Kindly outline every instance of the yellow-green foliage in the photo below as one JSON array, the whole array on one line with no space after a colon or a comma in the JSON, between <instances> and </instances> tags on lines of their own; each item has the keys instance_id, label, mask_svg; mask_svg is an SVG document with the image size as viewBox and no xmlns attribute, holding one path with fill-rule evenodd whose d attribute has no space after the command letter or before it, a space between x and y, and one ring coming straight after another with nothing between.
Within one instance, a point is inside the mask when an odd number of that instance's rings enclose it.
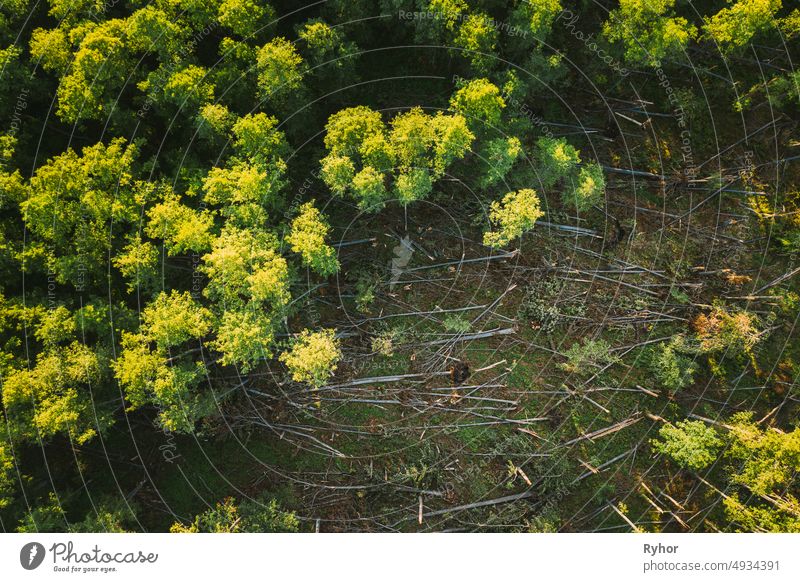
<instances>
[{"instance_id":1,"label":"yellow-green foliage","mask_svg":"<svg viewBox=\"0 0 800 582\"><path fill-rule=\"evenodd\" d=\"M114 139L107 145L101 143L84 148L81 156L69 149L40 166L30 180L26 197L20 204L23 221L34 237L33 245L41 244L49 267L60 281L81 285L106 275L109 247L113 241L109 234L109 220L121 225L139 218L141 209L138 186L133 177L133 164L138 152L136 146L126 144L125 139Z\"/></svg>"},{"instance_id":2,"label":"yellow-green foliage","mask_svg":"<svg viewBox=\"0 0 800 582\"><path fill-rule=\"evenodd\" d=\"M223 0L219 4L217 20L221 25L235 32L240 36L247 37L258 33L260 29L274 20L275 16L274 10L265 2L250 0Z\"/></svg>"},{"instance_id":3,"label":"yellow-green foliage","mask_svg":"<svg viewBox=\"0 0 800 582\"><path fill-rule=\"evenodd\" d=\"M693 324L696 331L696 337L699 342L701 350L707 353L713 353L725 350L731 350L734 354L741 353L750 354L752 349L759 341L763 333L756 315L748 312L739 310L730 310L720 306L716 306L707 314L701 314L695 319Z\"/></svg>"},{"instance_id":4,"label":"yellow-green foliage","mask_svg":"<svg viewBox=\"0 0 800 582\"><path fill-rule=\"evenodd\" d=\"M704 27L709 36L718 44L721 51L727 53L747 45L756 34L769 29L777 25L776 13L782 8L782 0L734 0L729 7L724 8L711 17L706 19Z\"/></svg>"},{"instance_id":5,"label":"yellow-green foliage","mask_svg":"<svg viewBox=\"0 0 800 582\"><path fill-rule=\"evenodd\" d=\"M785 432L772 428L761 428L752 418L752 413L738 413L732 417L729 437L730 445L727 455L733 462L730 468L732 482L744 488L741 495L735 492L724 501L726 516L743 531L800 532L800 503L798 499L797 476L800 471L800 429Z\"/></svg>"},{"instance_id":6,"label":"yellow-green foliage","mask_svg":"<svg viewBox=\"0 0 800 582\"><path fill-rule=\"evenodd\" d=\"M48 438L60 433L68 435L78 443L82 444L92 439L99 431L105 429L109 419L96 419L90 395L91 387L100 384L107 370L107 362L87 346L75 341L67 346L53 348L39 356L33 369L15 370L4 381L2 391L4 408L14 421L9 425L13 433L24 438Z\"/></svg>"},{"instance_id":7,"label":"yellow-green foliage","mask_svg":"<svg viewBox=\"0 0 800 582\"><path fill-rule=\"evenodd\" d=\"M677 0L620 0L620 6L610 13L603 29L605 36L609 41L622 43L626 60L632 64L658 65L661 59L678 56L696 34L696 28L684 18L671 15Z\"/></svg>"},{"instance_id":8,"label":"yellow-green foliage","mask_svg":"<svg viewBox=\"0 0 800 582\"><path fill-rule=\"evenodd\" d=\"M787 433L773 429L762 429L752 419L752 413L740 413L731 418L731 448L728 454L734 458L739 459L742 463L733 476L733 481L745 486L758 495L779 494L794 483L800 468L800 428Z\"/></svg>"},{"instance_id":9,"label":"yellow-green foliage","mask_svg":"<svg viewBox=\"0 0 800 582\"><path fill-rule=\"evenodd\" d=\"M148 212L149 219L146 230L148 236L164 240L165 246L169 255L180 255L189 251L202 252L209 248L213 239L211 232L213 221L211 214L205 210L201 211L195 210L181 203L177 195L169 195L164 201L152 207Z\"/></svg>"},{"instance_id":10,"label":"yellow-green foliage","mask_svg":"<svg viewBox=\"0 0 800 582\"><path fill-rule=\"evenodd\" d=\"M418 107L396 115L387 130L379 113L362 106L342 110L330 117L326 126L325 144L329 153L321 162L323 179L331 190L337 195L352 194L362 210L373 212L380 210L392 193L404 205L424 198L432 191L435 181L442 177L450 165L467 154L474 139L463 115L447 115L441 112L431 116ZM393 190L386 184L393 184Z\"/></svg>"},{"instance_id":11,"label":"yellow-green foliage","mask_svg":"<svg viewBox=\"0 0 800 582\"><path fill-rule=\"evenodd\" d=\"M462 21L453 40L454 45L463 49L461 56L469 60L476 71L483 72L490 70L495 63L494 51L498 41L499 33L487 15L483 14L471 14Z\"/></svg>"},{"instance_id":12,"label":"yellow-green foliage","mask_svg":"<svg viewBox=\"0 0 800 582\"><path fill-rule=\"evenodd\" d=\"M724 443L715 430L701 421L679 421L675 425L669 424L663 425L659 431L661 439L652 441L653 449L668 456L681 466L696 470L704 469L715 461L721 448Z\"/></svg>"},{"instance_id":13,"label":"yellow-green foliage","mask_svg":"<svg viewBox=\"0 0 800 582\"><path fill-rule=\"evenodd\" d=\"M173 291L169 294L162 292L142 311L142 327L140 333L125 332L122 336L122 351L113 365L117 379L125 390L126 397L133 408L148 404L155 404L159 410L159 421L164 428L171 431L190 432L197 420L209 412L212 402L210 395L194 391L206 368L202 361L193 362L171 357L173 349L181 350L187 343L201 339L211 331L211 313L194 300L188 292Z\"/></svg>"},{"instance_id":14,"label":"yellow-green foliage","mask_svg":"<svg viewBox=\"0 0 800 582\"><path fill-rule=\"evenodd\" d=\"M11 445L4 439L0 437L0 509L2 509L10 503L16 490L15 484L17 472L12 452Z\"/></svg>"},{"instance_id":15,"label":"yellow-green foliage","mask_svg":"<svg viewBox=\"0 0 800 582\"><path fill-rule=\"evenodd\" d=\"M593 206L601 202L605 192L605 178L601 167L596 164L587 164L581 168L575 181L575 185L573 189L565 189L563 197L565 203L573 206L579 211L584 212L589 210Z\"/></svg>"},{"instance_id":16,"label":"yellow-green foliage","mask_svg":"<svg viewBox=\"0 0 800 582\"><path fill-rule=\"evenodd\" d=\"M561 0L525 0L527 1L519 3L514 15L527 23L529 33L538 38L544 37L551 27L554 20L562 10Z\"/></svg>"},{"instance_id":17,"label":"yellow-green foliage","mask_svg":"<svg viewBox=\"0 0 800 582\"><path fill-rule=\"evenodd\" d=\"M470 126L479 130L485 125L490 126L495 126L499 125L502 112L506 105L498 87L484 78L471 80L453 94L450 101L451 108L465 116Z\"/></svg>"},{"instance_id":18,"label":"yellow-green foliage","mask_svg":"<svg viewBox=\"0 0 800 582\"><path fill-rule=\"evenodd\" d=\"M257 361L269 359L272 355L271 347L274 341L274 331L275 323L270 314L251 308L238 311L225 311L217 328L217 338L211 345L222 354L219 360L222 365L237 365L242 373L247 373L252 369Z\"/></svg>"},{"instance_id":19,"label":"yellow-green foliage","mask_svg":"<svg viewBox=\"0 0 800 582\"><path fill-rule=\"evenodd\" d=\"M138 232L123 249L111 260L127 281L127 286L129 293L141 288L148 290L155 288L158 275L157 270L159 255L157 248L152 243L142 240Z\"/></svg>"}]
</instances>

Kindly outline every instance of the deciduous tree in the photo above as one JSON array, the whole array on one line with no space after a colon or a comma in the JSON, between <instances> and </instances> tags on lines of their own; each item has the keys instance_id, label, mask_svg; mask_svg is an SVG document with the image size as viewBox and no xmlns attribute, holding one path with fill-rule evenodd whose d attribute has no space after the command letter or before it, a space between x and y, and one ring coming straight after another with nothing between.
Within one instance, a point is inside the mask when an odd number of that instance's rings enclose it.
<instances>
[{"instance_id":1,"label":"deciduous tree","mask_svg":"<svg viewBox=\"0 0 800 582\"><path fill-rule=\"evenodd\" d=\"M540 201L535 191L531 189L525 189L514 192L510 192L505 195L502 200L492 202L490 209L489 218L494 230L484 233L484 244L495 247L506 246L512 241L533 228L537 220L545 215L540 206Z\"/></svg>"},{"instance_id":2,"label":"deciduous tree","mask_svg":"<svg viewBox=\"0 0 800 582\"><path fill-rule=\"evenodd\" d=\"M659 430L660 440L652 440L652 446L657 452L667 455L682 467L698 470L705 469L717 459L720 450L724 443L715 430L701 421L688 421L684 420L674 424L666 424Z\"/></svg>"},{"instance_id":3,"label":"deciduous tree","mask_svg":"<svg viewBox=\"0 0 800 582\"><path fill-rule=\"evenodd\" d=\"M341 352L333 330L328 329L314 332L305 330L296 337L292 344L291 349L281 354L280 360L285 363L294 381L308 384L313 388L318 388L324 385L336 369L337 363L341 358Z\"/></svg>"}]
</instances>

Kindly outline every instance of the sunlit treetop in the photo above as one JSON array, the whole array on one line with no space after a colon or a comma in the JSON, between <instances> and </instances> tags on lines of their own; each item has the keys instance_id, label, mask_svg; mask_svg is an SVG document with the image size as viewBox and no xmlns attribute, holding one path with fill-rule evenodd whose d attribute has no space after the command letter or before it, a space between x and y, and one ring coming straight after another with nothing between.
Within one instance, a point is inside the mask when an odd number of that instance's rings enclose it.
<instances>
[{"instance_id":1,"label":"sunlit treetop","mask_svg":"<svg viewBox=\"0 0 800 582\"><path fill-rule=\"evenodd\" d=\"M133 410L147 404L155 404L159 412L158 416L161 426L169 431L191 432L198 420L209 413L213 404L213 395L196 389L205 372L205 366L202 360L194 360L191 356L199 347L199 341L212 331L213 315L187 292L173 290L169 293L162 292L142 310L140 333L122 332L122 350L113 364L115 375L125 392L125 397Z\"/></svg>"},{"instance_id":2,"label":"sunlit treetop","mask_svg":"<svg viewBox=\"0 0 800 582\"><path fill-rule=\"evenodd\" d=\"M181 48L190 38L190 29L182 19L176 18L172 9L158 7L151 4L133 12L126 20L126 33L127 45L131 51L138 53L156 53L162 62L168 62L176 56L182 54Z\"/></svg>"},{"instance_id":3,"label":"sunlit treetop","mask_svg":"<svg viewBox=\"0 0 800 582\"><path fill-rule=\"evenodd\" d=\"M528 29L527 32L534 37L542 38L548 34L554 20L562 10L561 0L521 0L512 14L512 19L516 21L519 20L526 23Z\"/></svg>"},{"instance_id":4,"label":"sunlit treetop","mask_svg":"<svg viewBox=\"0 0 800 582\"><path fill-rule=\"evenodd\" d=\"M333 330L328 329L314 332L307 330L302 331L293 342L291 348L281 354L280 360L285 363L294 381L307 384L314 388L318 388L324 385L335 371L341 356L338 340L335 339Z\"/></svg>"},{"instance_id":5,"label":"sunlit treetop","mask_svg":"<svg viewBox=\"0 0 800 582\"><path fill-rule=\"evenodd\" d=\"M33 368L13 371L4 379L2 394L5 411L10 420L8 428L17 439L48 439L58 434L68 435L78 443L83 444L108 428L113 418L105 411L98 409L92 401L92 387L97 388L106 378L108 371L108 362L106 357L76 340L68 345L48 348L38 356Z\"/></svg>"},{"instance_id":6,"label":"sunlit treetop","mask_svg":"<svg viewBox=\"0 0 800 582\"><path fill-rule=\"evenodd\" d=\"M116 254L112 260L113 265L120 271L127 283L128 292L142 291L149 292L157 287L159 276L158 270L159 252L155 245L148 241L144 241L138 233L131 237L121 251Z\"/></svg>"},{"instance_id":7,"label":"sunlit treetop","mask_svg":"<svg viewBox=\"0 0 800 582\"><path fill-rule=\"evenodd\" d=\"M50 309L42 315L36 328L34 334L37 340L48 347L54 347L68 340L72 339L76 329L76 324L72 313L65 306L61 305L53 309Z\"/></svg>"},{"instance_id":8,"label":"sunlit treetop","mask_svg":"<svg viewBox=\"0 0 800 582\"><path fill-rule=\"evenodd\" d=\"M787 486L792 484L800 468L800 428L787 432L771 429L763 429L754 421L752 412L737 413L731 420L732 427L731 434L732 445L729 454L744 462L737 471L733 481L745 486L758 495L769 495L783 492Z\"/></svg>"},{"instance_id":9,"label":"sunlit treetop","mask_svg":"<svg viewBox=\"0 0 800 582\"><path fill-rule=\"evenodd\" d=\"M78 50L74 53L72 62L66 75L62 76L59 81L57 114L66 122L74 122L84 119L97 119L108 113L112 97L104 90L119 86L127 78L130 65L130 53L127 49L123 40L126 30L124 21L117 19L106 21L92 29L81 41ZM47 44L46 51L59 50L58 45Z\"/></svg>"},{"instance_id":10,"label":"sunlit treetop","mask_svg":"<svg viewBox=\"0 0 800 582\"><path fill-rule=\"evenodd\" d=\"M288 267L285 259L277 253L277 243L273 237L266 233L228 227L222 233L214 242L210 253L204 255L202 269L210 277L203 294L227 308L239 308L251 300L263 302L279 308L289 301L288 280Z\"/></svg>"},{"instance_id":11,"label":"sunlit treetop","mask_svg":"<svg viewBox=\"0 0 800 582\"><path fill-rule=\"evenodd\" d=\"M289 150L284 134L277 127L277 119L261 113L247 115L234 122L232 126L234 155L229 158L225 166L212 168L202 182L206 201L215 205L221 205L223 214L232 218L240 227L263 227L268 215L267 210L280 202L280 193L286 184L285 174L287 165L284 159ZM220 132L233 120L224 116Z\"/></svg>"},{"instance_id":12,"label":"sunlit treetop","mask_svg":"<svg viewBox=\"0 0 800 582\"><path fill-rule=\"evenodd\" d=\"M605 179L602 168L597 163L590 163L581 167L576 178L570 181L571 188L566 188L562 197L565 203L574 206L579 212L585 212L602 201L605 191Z\"/></svg>"},{"instance_id":13,"label":"sunlit treetop","mask_svg":"<svg viewBox=\"0 0 800 582\"><path fill-rule=\"evenodd\" d=\"M210 103L201 107L195 121L199 136L213 143L217 140L221 140L228 135L236 118L234 114L225 106L221 104L214 104Z\"/></svg>"},{"instance_id":14,"label":"sunlit treetop","mask_svg":"<svg viewBox=\"0 0 800 582\"><path fill-rule=\"evenodd\" d=\"M370 135L363 140L358 150L364 165L371 167L380 172L385 173L390 171L395 167L397 159L397 154L384 131Z\"/></svg>"},{"instance_id":15,"label":"sunlit treetop","mask_svg":"<svg viewBox=\"0 0 800 582\"><path fill-rule=\"evenodd\" d=\"M219 362L223 365L234 365L243 373L249 372L260 362L267 360L273 356L272 348L274 343L277 324L275 316L257 305L253 304L241 309L225 310L220 317L216 330L216 339L209 343L211 348L220 352Z\"/></svg>"},{"instance_id":16,"label":"sunlit treetop","mask_svg":"<svg viewBox=\"0 0 800 582\"><path fill-rule=\"evenodd\" d=\"M451 30L455 29L462 17L469 9L465 0L430 0L427 7L428 11L437 15L437 19L441 20L447 29Z\"/></svg>"},{"instance_id":17,"label":"sunlit treetop","mask_svg":"<svg viewBox=\"0 0 800 582\"><path fill-rule=\"evenodd\" d=\"M210 79L209 73L205 68L193 65L171 73L163 88L164 97L167 101L193 114L203 106L214 100L214 86Z\"/></svg>"},{"instance_id":18,"label":"sunlit treetop","mask_svg":"<svg viewBox=\"0 0 800 582\"><path fill-rule=\"evenodd\" d=\"M536 146L537 175L544 188L551 188L558 182L571 175L581 161L578 150L563 138L553 138L545 137L538 140Z\"/></svg>"},{"instance_id":19,"label":"sunlit treetop","mask_svg":"<svg viewBox=\"0 0 800 582\"><path fill-rule=\"evenodd\" d=\"M441 178L452 163L462 158L470 151L474 136L463 115L449 115L441 112L431 115L417 107L395 115L387 130L379 112L362 106L343 110L331 116L326 127L325 143L329 153L321 162L323 179L334 194L340 195L353 194L362 210L373 212L380 210L391 194L404 204L423 199L432 191L435 181Z\"/></svg>"},{"instance_id":20,"label":"sunlit treetop","mask_svg":"<svg viewBox=\"0 0 800 582\"><path fill-rule=\"evenodd\" d=\"M173 256L186 253L190 251L203 252L209 248L213 239L213 219L211 213L207 210L196 210L181 203L178 196L173 194L166 197L164 201L149 209L146 232L150 237L163 239L168 254Z\"/></svg>"},{"instance_id":21,"label":"sunlit treetop","mask_svg":"<svg viewBox=\"0 0 800 582\"><path fill-rule=\"evenodd\" d=\"M322 20L314 19L303 24L298 33L303 54L307 55L307 60L315 75L322 75L327 77L338 76L344 81L348 80L353 73L354 59L357 48L354 43L348 41L340 29L331 26Z\"/></svg>"},{"instance_id":22,"label":"sunlit treetop","mask_svg":"<svg viewBox=\"0 0 800 582\"><path fill-rule=\"evenodd\" d=\"M348 191L352 184L356 173L354 163L349 157L332 153L323 159L321 166L321 176L326 184L335 195L342 196ZM382 173L371 166L366 167L378 176L382 176Z\"/></svg>"},{"instance_id":23,"label":"sunlit treetop","mask_svg":"<svg viewBox=\"0 0 800 582\"><path fill-rule=\"evenodd\" d=\"M347 186L345 191L350 191L357 200L360 209L367 212L375 212L383 208L386 200L389 196L389 192L386 186L387 176L383 173L370 166L366 166L353 176ZM323 169L323 177L328 175ZM336 187L335 183L332 188Z\"/></svg>"},{"instance_id":24,"label":"sunlit treetop","mask_svg":"<svg viewBox=\"0 0 800 582\"><path fill-rule=\"evenodd\" d=\"M110 117L118 121L134 113L120 99L120 92L127 86L136 86L147 94L148 103L138 112L143 116L157 111L163 103L188 101L187 106L194 108L208 100L214 86L210 79L202 79L201 67L192 61L191 47L197 45L197 35L193 38L191 32L194 27L207 25L212 16L207 10L195 10L188 4L180 9L166 2L151 4L135 10L124 18L108 18L111 7L103 2L58 2L53 4L51 13L58 14L59 26L51 29L36 28L30 40L31 53L46 71L59 75L57 115L67 123Z\"/></svg>"},{"instance_id":25,"label":"sunlit treetop","mask_svg":"<svg viewBox=\"0 0 800 582\"><path fill-rule=\"evenodd\" d=\"M61 75L68 69L72 57L71 44L65 28L46 29L38 28L33 31L30 42L30 48L31 56L36 59L44 70Z\"/></svg>"},{"instance_id":26,"label":"sunlit treetop","mask_svg":"<svg viewBox=\"0 0 800 582\"><path fill-rule=\"evenodd\" d=\"M484 244L494 247L502 247L507 245L512 241L533 228L537 220L545 215L540 206L540 201L535 191L530 189L525 189L514 192L508 192L501 201L493 201L490 208L489 217L493 230L484 233Z\"/></svg>"},{"instance_id":27,"label":"sunlit treetop","mask_svg":"<svg viewBox=\"0 0 800 582\"><path fill-rule=\"evenodd\" d=\"M429 195L433 188L433 178L430 171L426 168L422 167L415 167L400 172L395 181L395 195L399 202L405 206L415 201L424 199Z\"/></svg>"},{"instance_id":28,"label":"sunlit treetop","mask_svg":"<svg viewBox=\"0 0 800 582\"><path fill-rule=\"evenodd\" d=\"M680 466L696 470L702 470L711 465L717 458L720 450L724 443L713 427L707 426L703 421L678 421L675 425L669 424L663 425L659 431L660 440L652 440L653 448L658 452L666 455L675 461Z\"/></svg>"},{"instance_id":29,"label":"sunlit treetop","mask_svg":"<svg viewBox=\"0 0 800 582\"><path fill-rule=\"evenodd\" d=\"M481 152L481 156L486 167L486 170L480 182L481 186L485 188L501 182L505 179L514 164L523 154L522 145L519 139L515 137L499 138L488 141Z\"/></svg>"},{"instance_id":30,"label":"sunlit treetop","mask_svg":"<svg viewBox=\"0 0 800 582\"><path fill-rule=\"evenodd\" d=\"M729 7L724 8L711 17L706 19L704 27L705 31L719 46L722 52L727 53L748 45L753 37L758 33L774 29L778 22L776 16L782 5L782 0L736 0L731 2Z\"/></svg>"},{"instance_id":31,"label":"sunlit treetop","mask_svg":"<svg viewBox=\"0 0 800 582\"><path fill-rule=\"evenodd\" d=\"M205 200L211 204L221 206L222 214L226 215L238 226L249 228L263 227L268 217L267 209L279 200L278 195L285 184L285 163L281 160L270 166L234 159L224 168L213 168L203 181L203 187L206 195Z\"/></svg>"},{"instance_id":32,"label":"sunlit treetop","mask_svg":"<svg viewBox=\"0 0 800 582\"><path fill-rule=\"evenodd\" d=\"M203 361L193 361L189 356L192 352L169 357L168 352L160 348L152 349L146 336L137 333L123 332L121 340L122 349L113 365L115 375L124 392L131 411L151 403L157 407L159 423L164 430L188 433L192 432L197 421L210 413L214 405L213 395L197 389L206 372Z\"/></svg>"},{"instance_id":33,"label":"sunlit treetop","mask_svg":"<svg viewBox=\"0 0 800 582\"><path fill-rule=\"evenodd\" d=\"M49 15L60 21L65 21L69 23L74 23L92 16L102 13L104 2L103 0L48 0L49 7Z\"/></svg>"},{"instance_id":34,"label":"sunlit treetop","mask_svg":"<svg viewBox=\"0 0 800 582\"><path fill-rule=\"evenodd\" d=\"M421 44L435 43L444 47L449 47L449 51L453 58L463 62L476 74L486 74L498 65L496 50L500 39L500 33L497 26L488 14L471 9L468 2L461 0L429 0L418 5L428 17L413 22L414 38ZM391 7L392 12L404 6Z\"/></svg>"},{"instance_id":35,"label":"sunlit treetop","mask_svg":"<svg viewBox=\"0 0 800 582\"><path fill-rule=\"evenodd\" d=\"M256 64L258 73L258 85L262 96L273 105L280 106L286 103L290 96L303 89L303 82L307 67L294 44L282 37L277 37L263 46L258 51Z\"/></svg>"},{"instance_id":36,"label":"sunlit treetop","mask_svg":"<svg viewBox=\"0 0 800 582\"><path fill-rule=\"evenodd\" d=\"M291 229L287 238L293 252L300 253L304 264L310 267L320 275L326 276L336 273L340 267L334 249L326 244L325 240L329 232L330 228L321 212L311 203L307 203L300 207L300 211L291 224Z\"/></svg>"},{"instance_id":37,"label":"sunlit treetop","mask_svg":"<svg viewBox=\"0 0 800 582\"><path fill-rule=\"evenodd\" d=\"M392 145L400 167L409 168L416 165L424 158L434 139L434 133L428 117L421 108L414 108L409 111L398 115L392 119L389 140Z\"/></svg>"},{"instance_id":38,"label":"sunlit treetop","mask_svg":"<svg viewBox=\"0 0 800 582\"><path fill-rule=\"evenodd\" d=\"M454 40L454 45L463 49L462 56L467 58L477 73L485 73L492 69L497 63L495 52L499 37L499 33L487 15L483 14L471 14L464 19L458 27Z\"/></svg>"},{"instance_id":39,"label":"sunlit treetop","mask_svg":"<svg viewBox=\"0 0 800 582\"><path fill-rule=\"evenodd\" d=\"M439 176L455 161L466 156L475 140L475 136L468 126L466 118L461 115L446 115L439 111L433 118L432 123L434 135L433 146L433 157L432 168L435 175Z\"/></svg>"},{"instance_id":40,"label":"sunlit treetop","mask_svg":"<svg viewBox=\"0 0 800 582\"><path fill-rule=\"evenodd\" d=\"M100 279L105 271L108 250L113 241L108 229L112 223L123 224L139 219L142 185L134 179L135 171L133 165L139 151L136 146L126 144L122 138L111 141L108 145L98 144L84 148L81 156L70 149L41 165L30 179L27 189L27 197L20 201L20 210L25 224L31 233L30 248L41 247L46 266L35 261L30 265L52 270L60 281L69 282L78 287L84 287Z\"/></svg>"},{"instance_id":41,"label":"sunlit treetop","mask_svg":"<svg viewBox=\"0 0 800 582\"><path fill-rule=\"evenodd\" d=\"M603 28L604 34L608 40L622 45L626 61L634 65L638 64L657 65L662 59L675 58L681 55L691 39L696 36L697 29L684 18L671 15L677 0L620 0L620 6L611 12Z\"/></svg>"},{"instance_id":42,"label":"sunlit treetop","mask_svg":"<svg viewBox=\"0 0 800 582\"><path fill-rule=\"evenodd\" d=\"M277 128L279 120L263 113L247 115L239 119L233 126L232 130L235 137L234 147L238 155L264 162L272 162L276 159L288 153L288 145L282 132Z\"/></svg>"}]
</instances>

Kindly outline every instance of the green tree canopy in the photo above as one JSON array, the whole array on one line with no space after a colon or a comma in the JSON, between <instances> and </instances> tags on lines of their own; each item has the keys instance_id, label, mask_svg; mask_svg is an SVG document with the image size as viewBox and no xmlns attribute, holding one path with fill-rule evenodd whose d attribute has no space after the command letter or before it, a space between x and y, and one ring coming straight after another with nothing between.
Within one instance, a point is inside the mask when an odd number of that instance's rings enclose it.
<instances>
[{"instance_id":1,"label":"green tree canopy","mask_svg":"<svg viewBox=\"0 0 800 582\"><path fill-rule=\"evenodd\" d=\"M621 44L626 61L635 65L639 64L656 65L663 59L678 57L697 33L697 29L684 18L672 15L676 0L620 0L620 6L609 14L609 18L604 25L604 34L609 41Z\"/></svg>"},{"instance_id":2,"label":"green tree canopy","mask_svg":"<svg viewBox=\"0 0 800 582\"><path fill-rule=\"evenodd\" d=\"M442 177L452 163L464 157L470 150L474 137L462 115L447 115L439 111L435 116L427 114L420 108L415 108L395 116L391 121L390 128L386 128L378 112L361 106L343 110L331 116L326 127L325 144L329 153L322 161L322 177L332 192L341 195L350 194L358 200L361 209L369 211L380 210L391 193L404 204L425 198L431 191L436 180Z\"/></svg>"},{"instance_id":3,"label":"green tree canopy","mask_svg":"<svg viewBox=\"0 0 800 582\"><path fill-rule=\"evenodd\" d=\"M336 364L341 358L341 352L333 330L323 330L315 332L304 330L294 340L290 350L281 353L280 360L285 363L294 381L308 384L315 389L324 385L336 369Z\"/></svg>"},{"instance_id":4,"label":"green tree canopy","mask_svg":"<svg viewBox=\"0 0 800 582\"><path fill-rule=\"evenodd\" d=\"M311 203L307 203L302 206L298 215L292 222L288 240L293 252L300 253L304 264L310 267L320 275L326 276L336 273L340 267L334 249L326 244L325 240L329 232L330 228L321 212Z\"/></svg>"},{"instance_id":5,"label":"green tree canopy","mask_svg":"<svg viewBox=\"0 0 800 582\"><path fill-rule=\"evenodd\" d=\"M217 503L214 507L196 516L194 520L188 524L177 522L173 524L170 531L174 533L254 533L277 532L297 532L299 527L299 522L294 513L282 510L274 499L265 503L253 500L249 500L238 503L232 498L227 498Z\"/></svg>"},{"instance_id":6,"label":"green tree canopy","mask_svg":"<svg viewBox=\"0 0 800 582\"><path fill-rule=\"evenodd\" d=\"M531 189L525 189L514 192L508 192L501 201L493 201L490 208L489 219L494 229L484 233L484 244L495 247L506 246L512 241L533 228L537 220L545 215L540 206L540 201L535 191Z\"/></svg>"}]
</instances>

